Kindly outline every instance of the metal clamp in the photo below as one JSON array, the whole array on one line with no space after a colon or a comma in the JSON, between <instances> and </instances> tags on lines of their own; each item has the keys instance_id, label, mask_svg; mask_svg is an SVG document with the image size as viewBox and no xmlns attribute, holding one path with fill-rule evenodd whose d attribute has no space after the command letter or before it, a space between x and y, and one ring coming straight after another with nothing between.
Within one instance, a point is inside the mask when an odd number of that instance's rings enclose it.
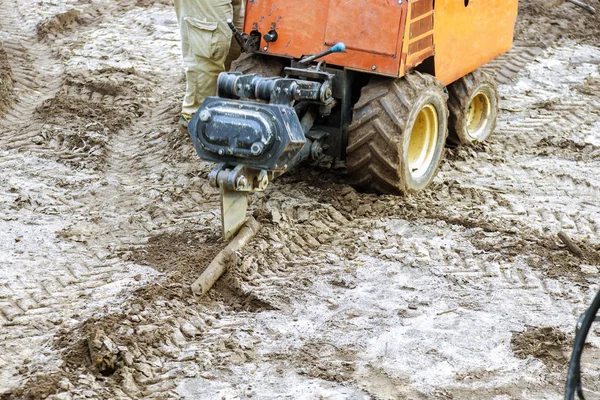
<instances>
[{"instance_id":1,"label":"metal clamp","mask_svg":"<svg viewBox=\"0 0 600 400\"><path fill-rule=\"evenodd\" d=\"M249 168L247 166L240 164L230 170L226 163L221 163L210 172L209 177L209 181L212 186L218 188L222 187L228 190L235 191L245 192L264 191L269 184L268 174L266 170L260 170Z\"/></svg>"}]
</instances>

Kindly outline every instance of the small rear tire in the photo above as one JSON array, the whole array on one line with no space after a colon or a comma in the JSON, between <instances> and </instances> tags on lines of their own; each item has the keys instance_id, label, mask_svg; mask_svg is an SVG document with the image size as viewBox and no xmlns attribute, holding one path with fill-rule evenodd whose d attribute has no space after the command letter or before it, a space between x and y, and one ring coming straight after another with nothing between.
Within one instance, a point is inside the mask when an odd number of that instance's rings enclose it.
<instances>
[{"instance_id":1,"label":"small rear tire","mask_svg":"<svg viewBox=\"0 0 600 400\"><path fill-rule=\"evenodd\" d=\"M359 189L384 194L398 194L423 190L432 182L444 154L444 149L447 136L447 121L448 117L447 98L442 86L433 76L412 71L401 79L393 79L376 77L362 89L360 98L354 108L353 119L348 131L347 168L353 185Z\"/></svg>"},{"instance_id":2,"label":"small rear tire","mask_svg":"<svg viewBox=\"0 0 600 400\"><path fill-rule=\"evenodd\" d=\"M453 145L470 145L484 141L492 134L495 128L498 111L498 96L495 82L493 78L480 69L466 75L448 86L449 99L448 103L449 113L449 133L448 144Z\"/></svg>"}]
</instances>

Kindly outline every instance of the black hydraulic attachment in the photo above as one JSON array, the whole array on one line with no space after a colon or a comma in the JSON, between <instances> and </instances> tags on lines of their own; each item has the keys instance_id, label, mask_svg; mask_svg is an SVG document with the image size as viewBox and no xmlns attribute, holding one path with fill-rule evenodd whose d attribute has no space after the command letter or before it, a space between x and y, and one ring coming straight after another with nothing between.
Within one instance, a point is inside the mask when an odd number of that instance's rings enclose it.
<instances>
[{"instance_id":1,"label":"black hydraulic attachment","mask_svg":"<svg viewBox=\"0 0 600 400\"><path fill-rule=\"evenodd\" d=\"M322 72L306 73L306 77L313 80L280 77L264 78L257 74L221 73L218 78L218 96L207 98L187 126L198 155L205 160L219 164L210 174L210 183L220 189L223 233L227 239L233 236L244 222L247 206L247 193L264 190L271 180L309 157L318 158L322 152L323 133L309 133L319 114L328 113L335 101L332 95L332 75Z\"/></svg>"}]
</instances>

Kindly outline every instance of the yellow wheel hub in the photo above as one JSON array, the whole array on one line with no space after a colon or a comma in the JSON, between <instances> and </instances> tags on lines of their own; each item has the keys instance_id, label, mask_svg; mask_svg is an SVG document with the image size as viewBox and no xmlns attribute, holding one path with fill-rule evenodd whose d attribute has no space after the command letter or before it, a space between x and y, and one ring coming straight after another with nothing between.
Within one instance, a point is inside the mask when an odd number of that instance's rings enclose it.
<instances>
[{"instance_id":1,"label":"yellow wheel hub","mask_svg":"<svg viewBox=\"0 0 600 400\"><path fill-rule=\"evenodd\" d=\"M469 105L467 116L467 133L472 140L476 140L480 138L487 128L491 113L491 103L489 98L484 92L479 92L474 96Z\"/></svg>"},{"instance_id":2,"label":"yellow wheel hub","mask_svg":"<svg viewBox=\"0 0 600 400\"><path fill-rule=\"evenodd\" d=\"M438 115L435 108L432 104L427 104L419 111L412 130L408 147L408 165L413 178L418 178L424 175L429 167L434 157L436 150L436 146L438 138Z\"/></svg>"}]
</instances>

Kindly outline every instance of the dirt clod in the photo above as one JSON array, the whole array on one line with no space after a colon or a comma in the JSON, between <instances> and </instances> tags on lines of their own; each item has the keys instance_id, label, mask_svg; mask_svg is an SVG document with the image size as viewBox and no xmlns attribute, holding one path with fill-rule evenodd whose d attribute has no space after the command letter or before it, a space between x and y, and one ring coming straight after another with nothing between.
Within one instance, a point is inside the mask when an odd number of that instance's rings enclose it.
<instances>
[{"instance_id":1,"label":"dirt clod","mask_svg":"<svg viewBox=\"0 0 600 400\"><path fill-rule=\"evenodd\" d=\"M90 358L102 376L110 376L116 371L120 355L117 346L113 341L102 329L99 329L90 333L92 334L87 338L87 342Z\"/></svg>"},{"instance_id":2,"label":"dirt clod","mask_svg":"<svg viewBox=\"0 0 600 400\"><path fill-rule=\"evenodd\" d=\"M28 382L28 385L19 388L0 395L0 400L40 400L45 399L62 391L59 385L59 383L62 378L62 374L50 374L48 375L41 375L37 376Z\"/></svg>"},{"instance_id":3,"label":"dirt clod","mask_svg":"<svg viewBox=\"0 0 600 400\"><path fill-rule=\"evenodd\" d=\"M135 105L126 108L115 106L110 106L102 103L84 99L77 96L61 95L47 101L35 111L40 115L48 122L52 121L55 125L65 126L74 125L80 127L85 127L88 122L100 123L110 131L113 132L127 125L131 122L131 112L135 109Z\"/></svg>"},{"instance_id":4,"label":"dirt clod","mask_svg":"<svg viewBox=\"0 0 600 400\"><path fill-rule=\"evenodd\" d=\"M97 169L103 169L109 140L116 132L130 124L137 116L137 110L138 106L134 103L126 107L111 105L75 95L61 94L43 103L36 111L44 123L44 127L41 136L34 137L36 145L43 145L64 151L63 155L59 156L59 160L67 164L77 167L89 167Z\"/></svg>"},{"instance_id":5,"label":"dirt clod","mask_svg":"<svg viewBox=\"0 0 600 400\"><path fill-rule=\"evenodd\" d=\"M47 37L49 35L55 35L66 31L73 28L74 25L78 22L81 11L76 9L72 9L55 15L39 23L37 27L37 31L38 37L42 39Z\"/></svg>"},{"instance_id":6,"label":"dirt clod","mask_svg":"<svg viewBox=\"0 0 600 400\"><path fill-rule=\"evenodd\" d=\"M563 366L568 362L570 350L572 343L572 338L570 338L562 331L554 327L527 327L526 331L513 333L511 340L511 346L515 355L520 358L525 358L532 356L539 359L549 366Z\"/></svg>"}]
</instances>

